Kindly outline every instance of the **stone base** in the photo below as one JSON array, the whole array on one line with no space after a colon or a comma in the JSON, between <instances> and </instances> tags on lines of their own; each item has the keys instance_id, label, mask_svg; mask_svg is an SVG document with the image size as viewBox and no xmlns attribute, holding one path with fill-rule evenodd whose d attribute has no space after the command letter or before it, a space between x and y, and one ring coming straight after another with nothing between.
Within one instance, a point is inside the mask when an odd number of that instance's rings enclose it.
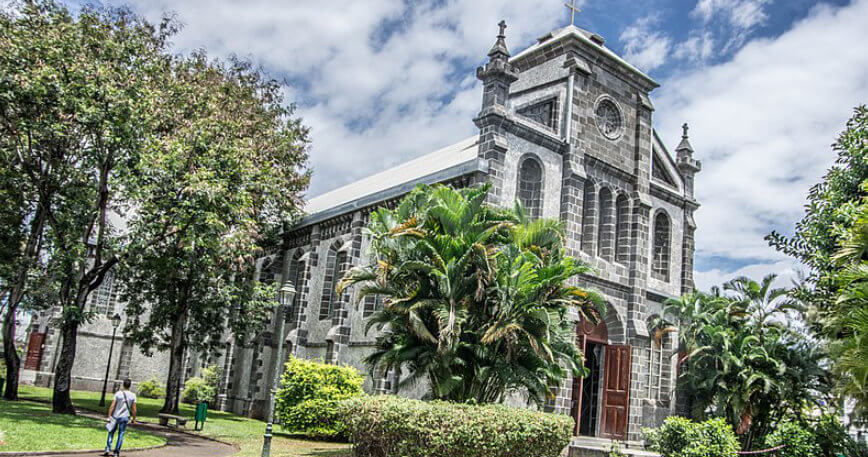
<instances>
[{"instance_id":1,"label":"stone base","mask_svg":"<svg viewBox=\"0 0 868 457\"><path fill-rule=\"evenodd\" d=\"M645 457L660 457L659 454L645 450L643 443L631 441L617 441L609 439L582 436L574 438L567 451L567 457L608 457L610 452L617 446L621 453L628 456Z\"/></svg>"}]
</instances>

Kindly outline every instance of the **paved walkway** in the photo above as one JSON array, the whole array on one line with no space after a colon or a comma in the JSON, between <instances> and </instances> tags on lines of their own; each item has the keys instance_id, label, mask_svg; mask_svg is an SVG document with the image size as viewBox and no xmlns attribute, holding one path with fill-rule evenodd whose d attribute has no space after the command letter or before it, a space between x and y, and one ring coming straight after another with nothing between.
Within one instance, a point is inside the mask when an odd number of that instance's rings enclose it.
<instances>
[{"instance_id":1,"label":"paved walkway","mask_svg":"<svg viewBox=\"0 0 868 457\"><path fill-rule=\"evenodd\" d=\"M122 448L122 455L136 457L223 457L232 455L239 451L236 447L196 436L178 432L150 423L138 423L128 426L139 430L146 431L167 438L167 446L148 450L125 452ZM89 454L76 453L66 454L53 454L60 457L80 457L90 455L102 455L102 450L97 453ZM99 419L103 418L98 415L79 410L78 414Z\"/></svg>"}]
</instances>

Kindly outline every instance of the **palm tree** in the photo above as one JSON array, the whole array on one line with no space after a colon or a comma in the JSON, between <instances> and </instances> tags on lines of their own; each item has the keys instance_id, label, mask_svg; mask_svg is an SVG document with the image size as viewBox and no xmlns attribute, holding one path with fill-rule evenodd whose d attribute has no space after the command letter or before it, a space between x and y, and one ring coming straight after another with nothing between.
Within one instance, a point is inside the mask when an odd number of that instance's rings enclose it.
<instances>
[{"instance_id":1,"label":"palm tree","mask_svg":"<svg viewBox=\"0 0 868 457\"><path fill-rule=\"evenodd\" d=\"M381 209L373 213L367 231L371 238L372 264L350 269L339 285L339 290L359 283L359 299L372 293L385 297L383 308L370 317L367 327L380 329L376 351L366 360L373 371L399 369L408 375L403 384L428 379L433 398L463 401L496 402L509 392L523 387L534 401L543 402L554 384L570 371L581 375L583 361L574 344L568 310L573 307L593 321L601 313L599 295L565 283L573 277L590 271L587 266L563 254L563 230L557 222L543 220L527 222L520 207L505 210L483 204L489 186L458 191L445 186L421 187L411 193L393 210Z\"/></svg>"}]
</instances>

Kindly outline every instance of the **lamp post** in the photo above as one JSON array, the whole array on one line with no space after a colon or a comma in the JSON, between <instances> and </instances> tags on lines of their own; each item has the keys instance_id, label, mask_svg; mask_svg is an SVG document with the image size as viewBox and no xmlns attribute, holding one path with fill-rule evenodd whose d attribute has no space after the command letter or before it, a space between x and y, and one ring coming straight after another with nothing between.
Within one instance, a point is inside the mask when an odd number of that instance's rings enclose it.
<instances>
[{"instance_id":1,"label":"lamp post","mask_svg":"<svg viewBox=\"0 0 868 457\"><path fill-rule=\"evenodd\" d=\"M282 359L284 324L285 326L284 311L294 298L296 291L291 282L287 281L278 292L278 306L276 314L277 318L275 334L277 338L277 345L271 370L271 385L269 391L269 401L266 413L267 422L262 451L262 457L270 457L270 449L272 436L275 402L276 389L278 382L278 378L281 372L278 367Z\"/></svg>"},{"instance_id":2,"label":"lamp post","mask_svg":"<svg viewBox=\"0 0 868 457\"><path fill-rule=\"evenodd\" d=\"M110 371L111 363L113 352L113 347L116 335L117 328L118 328L121 322L121 316L117 313L111 318L112 322L113 328L107 364L101 396L99 406L105 406L105 399L108 379Z\"/></svg>"}]
</instances>

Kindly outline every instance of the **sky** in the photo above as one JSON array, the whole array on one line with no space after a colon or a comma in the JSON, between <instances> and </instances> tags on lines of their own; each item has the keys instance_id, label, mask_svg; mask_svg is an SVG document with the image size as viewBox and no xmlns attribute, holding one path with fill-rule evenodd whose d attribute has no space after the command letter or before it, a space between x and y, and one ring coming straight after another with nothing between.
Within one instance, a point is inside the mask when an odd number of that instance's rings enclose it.
<instances>
[{"instance_id":1,"label":"sky","mask_svg":"<svg viewBox=\"0 0 868 457\"><path fill-rule=\"evenodd\" d=\"M762 238L774 229L789 234L802 214L808 188L819 180L834 158L830 147L852 113L853 107L868 100L868 0L578 0L577 26L604 36L607 46L662 84L651 95L656 109L652 123L671 150L678 144L681 123L690 123L691 142L704 167L696 179L696 195L702 206L697 213L696 283L701 290L743 274L756 278L771 272L779 273L783 284L796 275L801 266L769 247ZM534 39L570 22L563 0L377 0L327 2L306 0L130 0L123 3L154 21L171 12L185 26L173 42L179 53L202 48L216 58L234 54L252 60L284 83L287 100L297 104L297 113L311 129L313 179L307 197L314 196L478 133L472 121L481 104L481 87L474 74L496 37L498 20L507 20L507 44L513 54L534 43Z\"/></svg>"}]
</instances>

